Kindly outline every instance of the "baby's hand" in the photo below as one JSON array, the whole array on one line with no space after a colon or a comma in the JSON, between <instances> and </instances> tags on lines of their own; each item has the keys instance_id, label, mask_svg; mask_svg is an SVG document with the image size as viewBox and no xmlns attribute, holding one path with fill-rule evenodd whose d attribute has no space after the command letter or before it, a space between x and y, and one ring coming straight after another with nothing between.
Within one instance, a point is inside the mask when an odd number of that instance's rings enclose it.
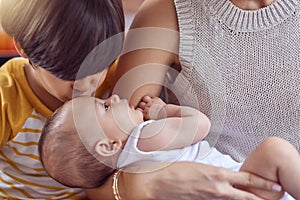
<instances>
[{"instance_id":1,"label":"baby's hand","mask_svg":"<svg viewBox=\"0 0 300 200\"><path fill-rule=\"evenodd\" d=\"M166 103L159 98L157 97L152 98L149 96L145 96L141 101L138 106L138 108L142 110L144 117L145 121L146 120L152 119L155 120L167 117L166 116L162 109L166 104Z\"/></svg>"}]
</instances>

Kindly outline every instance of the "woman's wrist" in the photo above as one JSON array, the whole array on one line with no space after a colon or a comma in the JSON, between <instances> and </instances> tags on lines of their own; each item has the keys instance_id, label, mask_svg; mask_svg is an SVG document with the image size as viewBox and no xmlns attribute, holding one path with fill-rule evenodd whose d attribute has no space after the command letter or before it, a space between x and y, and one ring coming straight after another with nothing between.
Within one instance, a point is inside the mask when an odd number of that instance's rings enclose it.
<instances>
[{"instance_id":1,"label":"woman's wrist","mask_svg":"<svg viewBox=\"0 0 300 200\"><path fill-rule=\"evenodd\" d=\"M157 198L152 198L152 191L153 187L151 186L155 185L153 181L155 181L152 179L156 176L157 172L158 171L153 171L155 172L145 173L141 173L123 172L119 175L118 182L118 188L120 196L122 200L146 200L155 199Z\"/></svg>"},{"instance_id":2,"label":"woman's wrist","mask_svg":"<svg viewBox=\"0 0 300 200\"><path fill-rule=\"evenodd\" d=\"M118 184L120 176L122 173L121 169L120 171L119 169L113 176L113 183L112 188L115 200L122 200L121 196L120 195L119 186L119 182Z\"/></svg>"}]
</instances>

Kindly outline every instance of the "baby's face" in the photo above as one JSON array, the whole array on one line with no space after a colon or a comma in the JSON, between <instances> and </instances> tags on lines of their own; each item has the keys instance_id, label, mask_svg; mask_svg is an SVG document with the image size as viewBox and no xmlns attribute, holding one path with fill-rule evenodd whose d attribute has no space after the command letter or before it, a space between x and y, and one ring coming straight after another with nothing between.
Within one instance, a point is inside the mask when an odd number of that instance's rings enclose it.
<instances>
[{"instance_id":1,"label":"baby's face","mask_svg":"<svg viewBox=\"0 0 300 200\"><path fill-rule=\"evenodd\" d=\"M105 100L98 99L95 101L96 107L95 105L96 113L100 125L103 131L108 138L126 140L128 136L137 125L143 122L143 115L141 111L136 109L132 106L129 105L127 99L121 99L116 95L112 95L111 97Z\"/></svg>"},{"instance_id":2,"label":"baby's face","mask_svg":"<svg viewBox=\"0 0 300 200\"><path fill-rule=\"evenodd\" d=\"M82 97L76 98L70 101L66 107L70 119L74 119L72 123L75 124L78 134L86 138L90 138L91 142L99 140L100 138L119 139L125 142L129 135L135 127L139 124L143 122L143 115L140 110L136 110L133 106L129 106L128 102L124 99L120 99L117 95L114 95L109 98L105 100L93 97Z\"/></svg>"}]
</instances>

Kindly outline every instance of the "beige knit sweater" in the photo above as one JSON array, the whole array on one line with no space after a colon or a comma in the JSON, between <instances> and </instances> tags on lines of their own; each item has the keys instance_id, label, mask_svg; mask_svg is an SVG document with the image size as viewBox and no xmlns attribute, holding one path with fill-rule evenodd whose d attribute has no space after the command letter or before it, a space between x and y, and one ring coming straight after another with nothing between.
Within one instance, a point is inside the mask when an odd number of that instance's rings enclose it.
<instances>
[{"instance_id":1,"label":"beige knit sweater","mask_svg":"<svg viewBox=\"0 0 300 200\"><path fill-rule=\"evenodd\" d=\"M300 148L300 0L278 0L270 6L254 11L241 10L228 0L175 0L180 30L180 41L179 56L183 71L175 78L169 78L167 85L176 95L181 105L189 105L198 108L209 116L212 121L212 129L207 139L222 152L232 155L234 159L241 161L265 138L269 136L281 136Z\"/></svg>"}]
</instances>

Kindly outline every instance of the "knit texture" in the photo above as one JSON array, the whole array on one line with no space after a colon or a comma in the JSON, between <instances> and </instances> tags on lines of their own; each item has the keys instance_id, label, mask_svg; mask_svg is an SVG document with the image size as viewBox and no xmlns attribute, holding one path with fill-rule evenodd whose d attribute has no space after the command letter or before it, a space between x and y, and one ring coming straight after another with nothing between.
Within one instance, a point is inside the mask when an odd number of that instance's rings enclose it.
<instances>
[{"instance_id":1,"label":"knit texture","mask_svg":"<svg viewBox=\"0 0 300 200\"><path fill-rule=\"evenodd\" d=\"M263 140L269 136L279 136L285 138L299 149L300 145L300 40L300 0L278 0L264 8L249 11L240 9L229 0L174 0L178 17L180 33L179 59L182 66L182 72L176 77L168 76L167 85L176 96L181 105L189 105L197 108L209 116L212 122L212 129L206 139L219 150L223 153L229 154L238 161L243 161L248 154Z\"/></svg>"}]
</instances>

